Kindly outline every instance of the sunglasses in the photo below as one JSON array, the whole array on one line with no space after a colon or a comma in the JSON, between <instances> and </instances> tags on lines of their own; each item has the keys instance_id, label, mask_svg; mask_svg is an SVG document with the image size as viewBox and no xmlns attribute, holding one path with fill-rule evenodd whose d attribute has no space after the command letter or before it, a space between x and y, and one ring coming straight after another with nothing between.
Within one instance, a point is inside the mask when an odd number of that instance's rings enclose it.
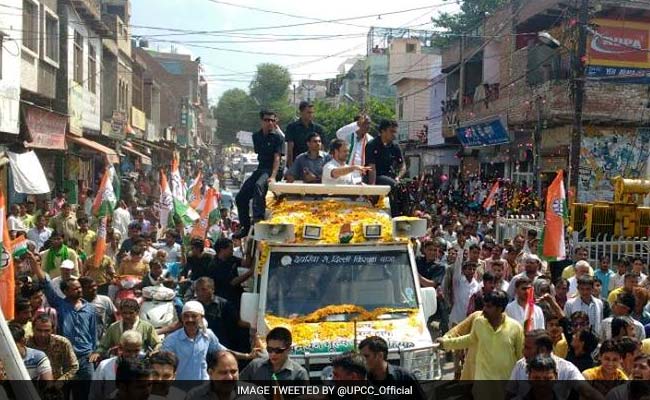
<instances>
[{"instance_id":1,"label":"sunglasses","mask_svg":"<svg viewBox=\"0 0 650 400\"><path fill-rule=\"evenodd\" d=\"M288 348L271 347L267 347L267 351L270 353L273 353L280 354L288 350Z\"/></svg>"}]
</instances>

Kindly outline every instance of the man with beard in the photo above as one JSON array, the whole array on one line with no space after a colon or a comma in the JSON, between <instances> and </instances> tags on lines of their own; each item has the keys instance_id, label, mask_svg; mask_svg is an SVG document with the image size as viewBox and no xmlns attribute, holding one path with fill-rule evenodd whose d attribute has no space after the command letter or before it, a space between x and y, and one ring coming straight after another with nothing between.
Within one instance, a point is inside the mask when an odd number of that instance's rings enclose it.
<instances>
[{"instance_id":1,"label":"man with beard","mask_svg":"<svg viewBox=\"0 0 650 400\"><path fill-rule=\"evenodd\" d=\"M118 348L118 355L102 361L93 374L93 380L90 393L89 400L103 400L108 398L115 389L114 382L116 378L116 369L121 360L126 359L137 359L141 353L143 343L141 334L134 330L127 330L122 334Z\"/></svg>"},{"instance_id":2,"label":"man with beard","mask_svg":"<svg viewBox=\"0 0 650 400\"><path fill-rule=\"evenodd\" d=\"M227 399L231 400L240 399L264 400L264 396L257 394L244 394L252 390L253 384L239 381L239 372L237 360L233 354L227 351L217 351L208 354L208 358L207 363L210 382L189 391L186 400L202 400Z\"/></svg>"},{"instance_id":3,"label":"man with beard","mask_svg":"<svg viewBox=\"0 0 650 400\"><path fill-rule=\"evenodd\" d=\"M44 352L48 357L51 364L53 379L63 382L72 379L78 370L79 366L77 359L70 341L65 337L53 334L53 324L50 316L46 314L39 314L33 322L33 336L29 337L27 341L27 346Z\"/></svg>"},{"instance_id":4,"label":"man with beard","mask_svg":"<svg viewBox=\"0 0 650 400\"><path fill-rule=\"evenodd\" d=\"M353 173L356 172L361 175L366 173L371 169L362 165L347 165L347 161L349 157L349 144L340 139L333 139L330 144L330 152L332 159L323 166L322 184L358 184L362 182L354 177Z\"/></svg>"}]
</instances>

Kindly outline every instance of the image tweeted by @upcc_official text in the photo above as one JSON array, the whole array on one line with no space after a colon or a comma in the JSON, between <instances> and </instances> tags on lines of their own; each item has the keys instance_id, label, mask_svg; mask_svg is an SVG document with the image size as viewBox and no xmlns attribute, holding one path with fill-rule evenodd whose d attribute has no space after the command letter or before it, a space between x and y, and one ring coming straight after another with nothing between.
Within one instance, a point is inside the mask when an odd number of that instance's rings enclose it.
<instances>
[{"instance_id":1,"label":"image tweeted by @upcc_official text","mask_svg":"<svg viewBox=\"0 0 650 400\"><path fill-rule=\"evenodd\" d=\"M342 397L360 395L375 396L383 396L387 395L392 396L409 396L413 394L413 388L409 386L384 386L356 385L339 385L335 386L323 385L267 385L259 386L253 385L241 386L237 385L237 395L241 396L246 395L279 396L315 396Z\"/></svg>"}]
</instances>

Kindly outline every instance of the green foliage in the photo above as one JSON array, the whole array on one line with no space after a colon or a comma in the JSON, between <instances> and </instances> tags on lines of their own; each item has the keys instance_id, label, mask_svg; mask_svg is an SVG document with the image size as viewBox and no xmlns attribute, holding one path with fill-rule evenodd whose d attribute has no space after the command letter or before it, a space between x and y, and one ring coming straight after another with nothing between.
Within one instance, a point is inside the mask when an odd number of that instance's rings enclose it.
<instances>
[{"instance_id":1,"label":"green foliage","mask_svg":"<svg viewBox=\"0 0 650 400\"><path fill-rule=\"evenodd\" d=\"M259 128L259 108L251 97L243 89L230 89L223 93L216 107L213 107L213 116L218 120L217 137L225 144L230 144L236 142L236 133L241 130L248 131L254 131Z\"/></svg>"},{"instance_id":2,"label":"green foliage","mask_svg":"<svg viewBox=\"0 0 650 400\"><path fill-rule=\"evenodd\" d=\"M325 128L326 136L323 141L327 143L336 136L335 134L338 129L354 121L354 117L362 111L361 107L356 103L343 103L336 107L329 103L319 100L315 102L315 120ZM375 125L382 119L395 119L394 101L390 100L382 100L371 98L366 102L365 111L370 117Z\"/></svg>"},{"instance_id":3,"label":"green foliage","mask_svg":"<svg viewBox=\"0 0 650 400\"><path fill-rule=\"evenodd\" d=\"M250 85L250 96L258 101L260 106L270 108L274 105L278 106L281 101L288 104L289 87L291 83L291 76L289 72L286 68L276 64L265 63L257 66L257 72Z\"/></svg>"},{"instance_id":4,"label":"green foliage","mask_svg":"<svg viewBox=\"0 0 650 400\"><path fill-rule=\"evenodd\" d=\"M478 27L483 20L486 13L491 13L511 1L509 0L462 0L460 12L453 14L446 12L440 13L438 17L432 19L435 30L442 30L446 33L451 34L450 36L442 36L438 38L436 45L443 47L448 45L453 41L458 38L456 35L467 33ZM453 0L443 0L447 2Z\"/></svg>"}]
</instances>

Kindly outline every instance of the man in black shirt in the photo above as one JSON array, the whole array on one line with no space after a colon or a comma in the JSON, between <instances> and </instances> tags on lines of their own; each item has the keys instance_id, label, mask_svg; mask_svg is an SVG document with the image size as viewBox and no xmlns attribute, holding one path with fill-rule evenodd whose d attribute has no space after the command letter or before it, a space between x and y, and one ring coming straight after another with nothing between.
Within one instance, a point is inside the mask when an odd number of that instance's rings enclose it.
<instances>
[{"instance_id":1,"label":"man in black shirt","mask_svg":"<svg viewBox=\"0 0 650 400\"><path fill-rule=\"evenodd\" d=\"M287 167L290 168L298 155L308 151L307 140L309 134L314 133L318 133L320 137L324 137L324 128L320 125L313 122L314 114L314 106L310 102L302 101L299 105L300 119L289 124L286 129L287 153Z\"/></svg>"},{"instance_id":2,"label":"man in black shirt","mask_svg":"<svg viewBox=\"0 0 650 400\"><path fill-rule=\"evenodd\" d=\"M393 120L382 120L379 126L380 135L371 141L366 146L366 166L370 167L369 178L369 184L374 185L387 185L391 187L391 204L395 204L395 187L406 172L406 166L399 146L393 143L398 127L397 122Z\"/></svg>"},{"instance_id":3,"label":"man in black shirt","mask_svg":"<svg viewBox=\"0 0 650 400\"><path fill-rule=\"evenodd\" d=\"M218 296L222 297L231 302L238 308L243 291L242 284L254 274L252 268L244 274L240 276L237 269L242 266L243 261L233 255L234 249L232 240L225 238L220 238L215 243L214 248L216 255L210 268L210 277L215 281L215 292Z\"/></svg>"},{"instance_id":4,"label":"man in black shirt","mask_svg":"<svg viewBox=\"0 0 650 400\"><path fill-rule=\"evenodd\" d=\"M210 276L210 265L212 261L212 256L209 254L204 252L204 241L195 237L190 244L190 253L187 257L186 264L181 273L181 280L183 281L189 278L193 282L202 277L206 276Z\"/></svg>"},{"instance_id":5,"label":"man in black shirt","mask_svg":"<svg viewBox=\"0 0 650 400\"><path fill-rule=\"evenodd\" d=\"M253 199L253 216L254 222L264 220L266 209L265 199L269 184L275 181L279 167L283 144L283 139L275 130L277 126L277 118L275 113L271 111L261 111L260 116L262 125L261 130L253 134L254 149L258 156L258 167L249 178L245 181L236 197L236 202L241 229L232 236L236 238L241 238L247 235L251 225L249 210L249 201Z\"/></svg>"},{"instance_id":6,"label":"man in black shirt","mask_svg":"<svg viewBox=\"0 0 650 400\"><path fill-rule=\"evenodd\" d=\"M215 295L215 285L214 280L208 277L202 277L196 281L195 288L195 297L204 307L205 313L204 317L207 322L207 327L213 331L218 338L220 343L228 348L236 349L233 347L237 342L237 335L240 330L238 325L239 321L239 310L235 309L229 301L221 297Z\"/></svg>"}]
</instances>

